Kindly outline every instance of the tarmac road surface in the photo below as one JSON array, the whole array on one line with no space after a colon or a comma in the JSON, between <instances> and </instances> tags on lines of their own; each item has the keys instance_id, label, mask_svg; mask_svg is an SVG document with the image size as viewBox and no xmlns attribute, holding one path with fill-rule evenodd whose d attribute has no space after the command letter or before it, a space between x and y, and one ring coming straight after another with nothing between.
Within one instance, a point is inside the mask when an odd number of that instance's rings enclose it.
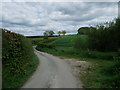
<instances>
[{"instance_id":1,"label":"tarmac road surface","mask_svg":"<svg viewBox=\"0 0 120 90\"><path fill-rule=\"evenodd\" d=\"M77 88L77 80L75 76L73 75L71 66L65 61L61 59L58 57L45 53L38 51L34 49L35 53L38 57L40 61L40 64L38 66L36 71L35 72L23 86L22 88Z\"/></svg>"}]
</instances>

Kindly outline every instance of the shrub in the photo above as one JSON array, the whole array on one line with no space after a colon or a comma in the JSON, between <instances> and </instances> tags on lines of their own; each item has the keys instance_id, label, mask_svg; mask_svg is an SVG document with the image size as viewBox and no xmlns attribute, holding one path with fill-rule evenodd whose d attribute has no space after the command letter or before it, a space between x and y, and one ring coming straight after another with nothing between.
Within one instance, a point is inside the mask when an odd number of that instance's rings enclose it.
<instances>
[{"instance_id":1,"label":"shrub","mask_svg":"<svg viewBox=\"0 0 120 90\"><path fill-rule=\"evenodd\" d=\"M2 47L3 45L2 49L3 53L2 51L2 66L3 72L2 76L3 82L2 80L3 84L3 88L16 88L20 87L23 83L23 77L28 75L29 76L27 72L29 72L28 68L30 68L34 67L34 64L31 64L31 62L35 62L33 60L35 56L33 50L31 42L28 40L30 39L28 39L23 36L19 34L14 33L4 29L0 29L2 30Z\"/></svg>"},{"instance_id":2,"label":"shrub","mask_svg":"<svg viewBox=\"0 0 120 90\"><path fill-rule=\"evenodd\" d=\"M54 45L41 42L39 42L36 48L37 50L41 50L42 48L46 48L53 49L55 46Z\"/></svg>"},{"instance_id":3,"label":"shrub","mask_svg":"<svg viewBox=\"0 0 120 90\"><path fill-rule=\"evenodd\" d=\"M115 23L114 21L112 22L107 23L103 24L97 26L96 29L91 29L89 35L88 33L90 43L91 49L99 51L117 51L120 47L120 19L116 19Z\"/></svg>"},{"instance_id":4,"label":"shrub","mask_svg":"<svg viewBox=\"0 0 120 90\"><path fill-rule=\"evenodd\" d=\"M81 37L76 38L74 45L74 48L81 49L88 49L89 47L88 39L87 35L81 35Z\"/></svg>"}]
</instances>

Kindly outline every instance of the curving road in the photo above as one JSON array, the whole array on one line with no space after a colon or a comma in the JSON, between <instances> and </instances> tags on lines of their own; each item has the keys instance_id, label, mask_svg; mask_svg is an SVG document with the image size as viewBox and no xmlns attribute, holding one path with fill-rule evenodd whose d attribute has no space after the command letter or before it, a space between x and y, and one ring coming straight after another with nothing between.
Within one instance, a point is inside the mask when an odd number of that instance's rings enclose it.
<instances>
[{"instance_id":1,"label":"curving road","mask_svg":"<svg viewBox=\"0 0 120 90\"><path fill-rule=\"evenodd\" d=\"M77 88L77 81L74 75L73 75L71 67L63 60L55 56L53 56L49 54L45 53L35 50L35 53L38 57L40 61L40 64L35 72L25 84L22 88Z\"/></svg>"}]
</instances>

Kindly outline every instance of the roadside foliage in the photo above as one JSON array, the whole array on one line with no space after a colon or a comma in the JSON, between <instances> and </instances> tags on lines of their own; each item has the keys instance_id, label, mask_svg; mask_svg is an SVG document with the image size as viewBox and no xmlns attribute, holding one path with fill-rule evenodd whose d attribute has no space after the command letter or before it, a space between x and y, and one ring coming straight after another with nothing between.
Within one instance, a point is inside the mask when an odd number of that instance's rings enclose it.
<instances>
[{"instance_id":1,"label":"roadside foliage","mask_svg":"<svg viewBox=\"0 0 120 90\"><path fill-rule=\"evenodd\" d=\"M2 78L3 88L17 88L21 86L22 86L22 85L30 74L31 73L35 70L36 67L38 62L36 58L36 60L34 60L36 57L33 51L32 45L30 41L22 35L11 32L5 29L1 29L2 31L2 69L3 67ZM32 70L27 70L30 69Z\"/></svg>"}]
</instances>

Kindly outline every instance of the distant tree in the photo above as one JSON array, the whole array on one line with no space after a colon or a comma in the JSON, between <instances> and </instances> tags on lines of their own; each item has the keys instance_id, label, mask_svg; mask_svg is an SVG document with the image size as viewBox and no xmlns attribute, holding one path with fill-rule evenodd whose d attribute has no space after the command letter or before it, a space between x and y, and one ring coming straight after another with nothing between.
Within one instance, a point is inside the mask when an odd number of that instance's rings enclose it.
<instances>
[{"instance_id":1,"label":"distant tree","mask_svg":"<svg viewBox=\"0 0 120 90\"><path fill-rule=\"evenodd\" d=\"M52 31L46 31L43 33L45 37L45 39L48 39L48 36L53 36L54 32Z\"/></svg>"},{"instance_id":2,"label":"distant tree","mask_svg":"<svg viewBox=\"0 0 120 90\"><path fill-rule=\"evenodd\" d=\"M44 39L48 39L49 33L49 31L46 31L42 34L44 34Z\"/></svg>"},{"instance_id":3,"label":"distant tree","mask_svg":"<svg viewBox=\"0 0 120 90\"><path fill-rule=\"evenodd\" d=\"M64 31L63 29L62 34L65 35L66 33L65 29Z\"/></svg>"},{"instance_id":4,"label":"distant tree","mask_svg":"<svg viewBox=\"0 0 120 90\"><path fill-rule=\"evenodd\" d=\"M53 36L53 34L55 34L53 31L49 31L49 36Z\"/></svg>"},{"instance_id":5,"label":"distant tree","mask_svg":"<svg viewBox=\"0 0 120 90\"><path fill-rule=\"evenodd\" d=\"M91 28L89 27L80 27L78 30L78 34L88 34L88 32L89 32Z\"/></svg>"},{"instance_id":6,"label":"distant tree","mask_svg":"<svg viewBox=\"0 0 120 90\"><path fill-rule=\"evenodd\" d=\"M49 31L46 31L42 34L44 34L44 36L49 36Z\"/></svg>"},{"instance_id":7,"label":"distant tree","mask_svg":"<svg viewBox=\"0 0 120 90\"><path fill-rule=\"evenodd\" d=\"M60 31L58 31L59 36L61 36L59 35L63 33Z\"/></svg>"}]
</instances>

